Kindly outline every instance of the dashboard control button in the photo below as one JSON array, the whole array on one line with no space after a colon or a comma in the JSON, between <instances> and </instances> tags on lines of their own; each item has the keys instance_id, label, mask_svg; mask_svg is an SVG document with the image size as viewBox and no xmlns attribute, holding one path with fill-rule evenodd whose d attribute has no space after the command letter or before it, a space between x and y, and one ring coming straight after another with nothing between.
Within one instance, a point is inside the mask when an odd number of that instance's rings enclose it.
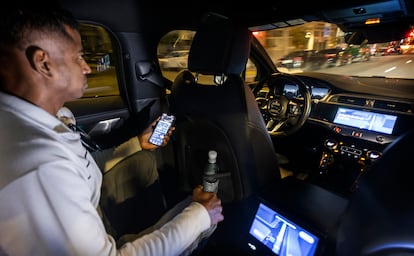
<instances>
[{"instance_id":1,"label":"dashboard control button","mask_svg":"<svg viewBox=\"0 0 414 256\"><path fill-rule=\"evenodd\" d=\"M334 140L329 139L325 140L325 146L330 149L334 149L336 148L338 144L335 140Z\"/></svg>"},{"instance_id":2,"label":"dashboard control button","mask_svg":"<svg viewBox=\"0 0 414 256\"><path fill-rule=\"evenodd\" d=\"M374 150L370 150L369 152L368 150L366 157L367 155L367 158L371 160L375 160L379 158L382 154L381 152Z\"/></svg>"},{"instance_id":3,"label":"dashboard control button","mask_svg":"<svg viewBox=\"0 0 414 256\"><path fill-rule=\"evenodd\" d=\"M341 154L347 154L347 156L350 156L357 157L361 156L362 152L362 150L354 148L352 145L351 147L345 146L341 146L340 151L341 149Z\"/></svg>"},{"instance_id":4,"label":"dashboard control button","mask_svg":"<svg viewBox=\"0 0 414 256\"><path fill-rule=\"evenodd\" d=\"M352 136L357 137L362 137L362 133L360 132L353 131L352 134Z\"/></svg>"},{"instance_id":5,"label":"dashboard control button","mask_svg":"<svg viewBox=\"0 0 414 256\"><path fill-rule=\"evenodd\" d=\"M339 133L341 132L341 128L336 126L333 128L334 132Z\"/></svg>"}]
</instances>

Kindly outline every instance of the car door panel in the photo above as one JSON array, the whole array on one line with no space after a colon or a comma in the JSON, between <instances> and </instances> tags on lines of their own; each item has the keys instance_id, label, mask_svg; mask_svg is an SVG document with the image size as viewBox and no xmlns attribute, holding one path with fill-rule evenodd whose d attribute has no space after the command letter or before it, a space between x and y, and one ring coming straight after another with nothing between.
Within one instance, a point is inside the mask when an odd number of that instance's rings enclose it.
<instances>
[{"instance_id":1,"label":"car door panel","mask_svg":"<svg viewBox=\"0 0 414 256\"><path fill-rule=\"evenodd\" d=\"M129 111L127 106L123 100L120 96L105 96L107 97L89 98L83 98L75 101L69 102L64 106L68 107L72 111L77 121L77 125L79 126L87 132L92 131L95 133L99 132L105 132L105 130L120 124L124 120L129 117Z\"/></svg>"}]
</instances>

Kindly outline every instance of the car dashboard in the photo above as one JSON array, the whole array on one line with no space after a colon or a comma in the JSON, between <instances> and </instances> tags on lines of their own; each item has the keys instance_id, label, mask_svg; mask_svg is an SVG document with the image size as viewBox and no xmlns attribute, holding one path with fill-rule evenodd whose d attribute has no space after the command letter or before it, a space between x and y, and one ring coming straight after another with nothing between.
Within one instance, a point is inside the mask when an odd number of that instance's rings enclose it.
<instances>
[{"instance_id":1,"label":"car dashboard","mask_svg":"<svg viewBox=\"0 0 414 256\"><path fill-rule=\"evenodd\" d=\"M334 132L342 135L383 145L388 144L414 126L414 98L408 98L409 94L400 93L399 98L386 95L387 91L379 91L379 95L368 94L360 90L356 90L352 91L347 89L347 80L339 82L338 81L334 84L307 76L302 78L309 87L314 102L309 121L319 123L325 126ZM370 78L356 79L350 80L356 83L361 83L361 87L365 86ZM382 77L381 81L388 83L394 79L388 80ZM350 84L351 88L356 86Z\"/></svg>"},{"instance_id":2,"label":"car dashboard","mask_svg":"<svg viewBox=\"0 0 414 256\"><path fill-rule=\"evenodd\" d=\"M358 179L371 165L375 161L380 158L385 148L397 138L414 127L414 100L409 93L396 96L386 87L393 83L402 83L394 79L376 78L361 78L315 73L304 73L294 75L302 80L310 92L312 104L310 115L302 129L288 138L274 138L276 151L289 159L289 163L285 167L300 177L304 177L311 182L334 191L342 195L349 196L358 185ZM295 98L301 100L303 98L298 87L287 79L283 85L278 85L278 89L271 87L257 95L262 97L273 90L282 90L281 94L290 99ZM366 93L364 87L377 82L384 83L375 95ZM409 81L404 81L409 86Z\"/></svg>"}]
</instances>

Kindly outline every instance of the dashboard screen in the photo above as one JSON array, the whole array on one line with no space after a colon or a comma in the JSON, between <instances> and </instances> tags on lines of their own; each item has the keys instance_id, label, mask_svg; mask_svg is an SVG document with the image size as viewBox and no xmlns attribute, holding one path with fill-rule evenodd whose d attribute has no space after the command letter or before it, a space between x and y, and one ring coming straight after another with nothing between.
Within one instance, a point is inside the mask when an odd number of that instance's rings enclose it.
<instances>
[{"instance_id":1,"label":"dashboard screen","mask_svg":"<svg viewBox=\"0 0 414 256\"><path fill-rule=\"evenodd\" d=\"M300 96L299 88L298 85L290 84L285 84L283 90L283 94L289 98L294 98ZM329 92L329 90L328 88L320 87L312 87L310 90L312 99L321 99L325 97Z\"/></svg>"},{"instance_id":2,"label":"dashboard screen","mask_svg":"<svg viewBox=\"0 0 414 256\"><path fill-rule=\"evenodd\" d=\"M260 243L271 251L273 255L294 255L311 256L315 255L318 246L319 238L315 235L302 228L290 220L286 218L271 208L264 204L260 203L250 227L249 234L255 238ZM262 253L258 253L258 255L262 255Z\"/></svg>"},{"instance_id":3,"label":"dashboard screen","mask_svg":"<svg viewBox=\"0 0 414 256\"><path fill-rule=\"evenodd\" d=\"M284 87L283 94L286 96L290 98L293 97L297 97L298 95L298 86L296 85L289 84L285 84Z\"/></svg>"},{"instance_id":4,"label":"dashboard screen","mask_svg":"<svg viewBox=\"0 0 414 256\"><path fill-rule=\"evenodd\" d=\"M354 127L387 134L392 134L397 118L397 117L393 115L364 111L347 108L339 107L333 121L335 123Z\"/></svg>"}]
</instances>

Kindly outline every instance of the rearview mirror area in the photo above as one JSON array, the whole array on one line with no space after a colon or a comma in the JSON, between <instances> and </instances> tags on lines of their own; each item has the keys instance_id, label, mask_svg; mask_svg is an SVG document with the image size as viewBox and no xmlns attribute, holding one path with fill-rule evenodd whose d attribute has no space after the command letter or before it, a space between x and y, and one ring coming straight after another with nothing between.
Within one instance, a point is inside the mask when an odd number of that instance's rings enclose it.
<instances>
[{"instance_id":1,"label":"rearview mirror area","mask_svg":"<svg viewBox=\"0 0 414 256\"><path fill-rule=\"evenodd\" d=\"M367 40L366 34L362 32L346 32L344 36L345 41L347 44L360 45L366 42Z\"/></svg>"}]
</instances>

